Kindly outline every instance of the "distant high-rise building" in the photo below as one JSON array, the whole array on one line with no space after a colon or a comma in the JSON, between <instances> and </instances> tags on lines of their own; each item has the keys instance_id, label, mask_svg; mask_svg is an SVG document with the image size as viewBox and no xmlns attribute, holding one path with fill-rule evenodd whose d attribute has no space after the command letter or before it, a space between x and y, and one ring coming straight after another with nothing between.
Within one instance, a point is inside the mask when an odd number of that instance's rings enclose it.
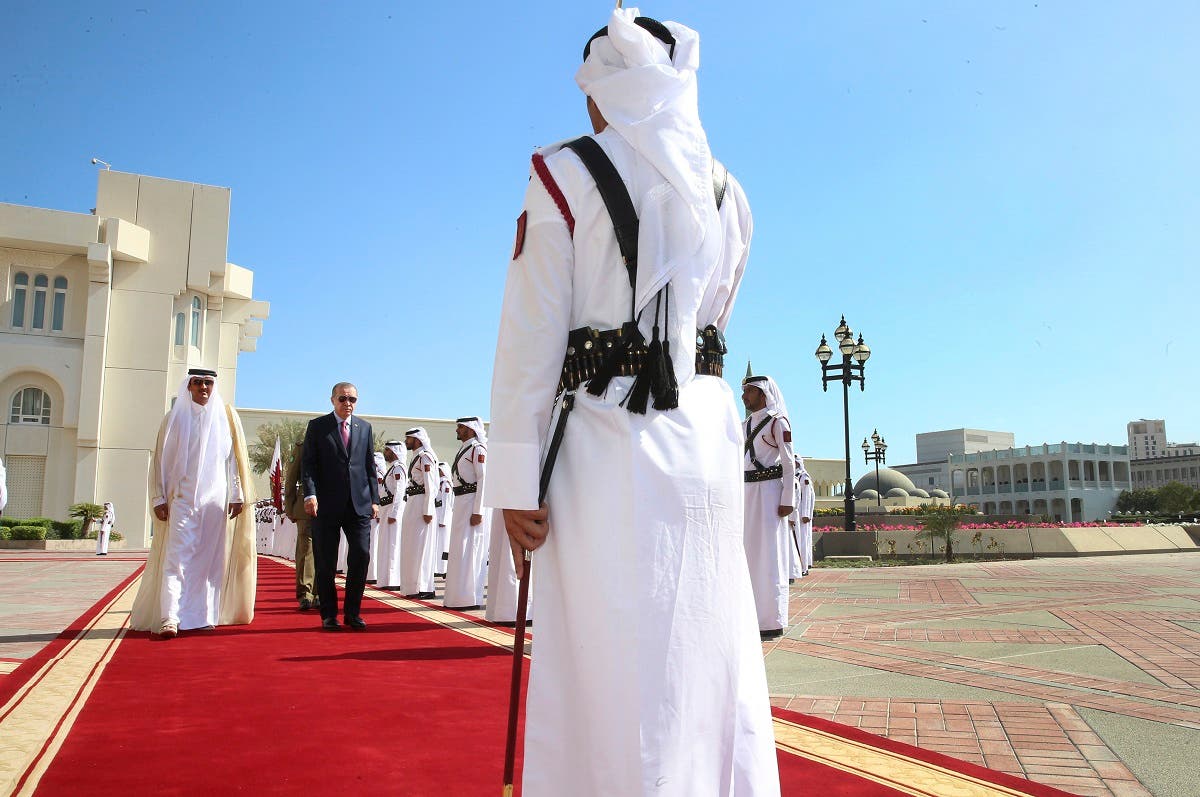
<instances>
[{"instance_id":1,"label":"distant high-rise building","mask_svg":"<svg viewBox=\"0 0 1200 797\"><path fill-rule=\"evenodd\" d=\"M1165 428L1165 421L1161 419L1141 419L1127 423L1127 437L1131 460L1154 458L1166 455L1168 445Z\"/></svg>"}]
</instances>

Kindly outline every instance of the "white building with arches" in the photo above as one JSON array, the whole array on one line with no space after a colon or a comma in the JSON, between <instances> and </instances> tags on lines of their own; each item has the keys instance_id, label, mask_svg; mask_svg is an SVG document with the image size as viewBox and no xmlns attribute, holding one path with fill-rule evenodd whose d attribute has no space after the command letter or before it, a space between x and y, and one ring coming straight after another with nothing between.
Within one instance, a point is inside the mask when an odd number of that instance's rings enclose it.
<instances>
[{"instance_id":1,"label":"white building with arches","mask_svg":"<svg viewBox=\"0 0 1200 797\"><path fill-rule=\"evenodd\" d=\"M187 368L200 365L218 370L223 398L235 401L238 354L253 350L270 306L253 298L253 272L227 262L230 197L229 189L106 170L99 171L95 212L86 214L0 203L0 274L5 282L0 304L0 401L5 413L0 429L0 453L8 472L9 503L6 516L66 518L71 503L113 501L121 516L121 530L135 548L149 543L146 477L159 421L169 405Z\"/></svg>"}]
</instances>

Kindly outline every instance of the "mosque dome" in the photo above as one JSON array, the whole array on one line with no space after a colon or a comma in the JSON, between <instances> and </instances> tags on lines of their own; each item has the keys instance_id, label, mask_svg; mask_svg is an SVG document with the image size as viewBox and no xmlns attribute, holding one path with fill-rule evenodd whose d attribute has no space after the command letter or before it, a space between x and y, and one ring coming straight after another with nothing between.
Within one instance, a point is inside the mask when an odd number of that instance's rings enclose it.
<instances>
[{"instance_id":1,"label":"mosque dome","mask_svg":"<svg viewBox=\"0 0 1200 797\"><path fill-rule=\"evenodd\" d=\"M879 495L875 489L866 489L860 493L856 493L856 498L860 499L873 500L877 499Z\"/></svg>"},{"instance_id":2,"label":"mosque dome","mask_svg":"<svg viewBox=\"0 0 1200 797\"><path fill-rule=\"evenodd\" d=\"M910 493L901 487L897 487L890 489L886 492L885 497L890 498L905 498L910 496Z\"/></svg>"},{"instance_id":3,"label":"mosque dome","mask_svg":"<svg viewBox=\"0 0 1200 797\"><path fill-rule=\"evenodd\" d=\"M939 489L934 489L929 491L929 496L933 498L944 498L948 499L950 497L946 491Z\"/></svg>"},{"instance_id":4,"label":"mosque dome","mask_svg":"<svg viewBox=\"0 0 1200 797\"><path fill-rule=\"evenodd\" d=\"M881 468L878 473L878 487L876 481L876 473L872 470L860 478L854 486L854 496L862 497L865 490L875 490L887 497L906 497L912 494L917 489L909 477L898 471L887 468ZM898 489L903 492L903 496L892 496L891 491Z\"/></svg>"},{"instance_id":5,"label":"mosque dome","mask_svg":"<svg viewBox=\"0 0 1200 797\"><path fill-rule=\"evenodd\" d=\"M914 497L925 498L930 498L931 494L923 489L921 488L916 488L910 491L910 495Z\"/></svg>"}]
</instances>

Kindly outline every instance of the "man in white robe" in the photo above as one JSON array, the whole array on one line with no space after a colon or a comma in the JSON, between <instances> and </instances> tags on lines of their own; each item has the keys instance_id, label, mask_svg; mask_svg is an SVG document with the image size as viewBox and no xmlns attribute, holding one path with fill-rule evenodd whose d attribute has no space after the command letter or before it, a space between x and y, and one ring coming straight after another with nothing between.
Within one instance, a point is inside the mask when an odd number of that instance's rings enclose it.
<instances>
[{"instance_id":1,"label":"man in white robe","mask_svg":"<svg viewBox=\"0 0 1200 797\"><path fill-rule=\"evenodd\" d=\"M490 533L487 555L487 582L484 618L489 622L508 626L515 625L519 584L512 554L512 547L504 521L503 512L496 511L491 513ZM526 614L528 623L532 623L533 607L533 592L531 588Z\"/></svg>"},{"instance_id":2,"label":"man in white robe","mask_svg":"<svg viewBox=\"0 0 1200 797\"><path fill-rule=\"evenodd\" d=\"M173 406L162 421L149 476L151 503L156 521L151 549L131 614L132 629L153 631L169 639L182 630L211 628L219 624L243 624L252 621L256 578L254 512L242 512L244 504L251 504L249 464L240 419L233 407L226 405L216 387L216 372L205 369L190 369Z\"/></svg>"},{"instance_id":3,"label":"man in white robe","mask_svg":"<svg viewBox=\"0 0 1200 797\"><path fill-rule=\"evenodd\" d=\"M745 548L754 590L760 633L764 640L781 637L788 621L790 547L795 544L790 533L789 520L794 508L795 464L790 423L782 396L774 380L768 376L748 376L743 382L742 400L748 412L744 430Z\"/></svg>"},{"instance_id":4,"label":"man in white robe","mask_svg":"<svg viewBox=\"0 0 1200 797\"><path fill-rule=\"evenodd\" d=\"M575 79L587 97L595 139L627 185L640 222L635 289L631 287L613 225L595 181L573 150L556 146L535 153L505 291L493 378L488 477L482 505L502 509L520 570L523 550L533 550L537 627L528 688L522 790L525 797L779 795L779 782L766 681L744 549L737 410L715 359L698 365L697 331L725 329L748 252L752 218L742 188L714 165L697 111L698 35L682 25L645 22L634 9L617 9L589 47ZM554 423L556 391L568 373L577 387L544 506L538 506L540 464ZM601 335L600 370L566 350L578 331Z\"/></svg>"},{"instance_id":5,"label":"man in white robe","mask_svg":"<svg viewBox=\"0 0 1200 797\"><path fill-rule=\"evenodd\" d=\"M380 489L381 500L389 501L381 507L381 514L378 549L379 561L377 573L377 582L380 588L397 589L401 583L401 516L405 507L405 493L408 483L406 475L404 445L401 441L387 441L384 452L386 467Z\"/></svg>"},{"instance_id":6,"label":"man in white robe","mask_svg":"<svg viewBox=\"0 0 1200 797\"><path fill-rule=\"evenodd\" d=\"M434 575L445 578L449 556L449 546L450 530L455 507L453 488L449 464L443 461L438 461L438 488L435 503L435 518L437 526L434 549Z\"/></svg>"},{"instance_id":7,"label":"man in white robe","mask_svg":"<svg viewBox=\"0 0 1200 797\"><path fill-rule=\"evenodd\" d=\"M797 454L796 459L796 476L797 492L796 509L793 515L799 553L798 562L801 576L807 576L812 565L813 557L812 529L815 512L815 491L810 476L805 467L803 459Z\"/></svg>"},{"instance_id":8,"label":"man in white robe","mask_svg":"<svg viewBox=\"0 0 1200 797\"><path fill-rule=\"evenodd\" d=\"M483 604L491 510L478 505L477 501L486 478L486 432L482 421L477 417L457 418L456 435L462 444L454 459L451 468L455 501L449 545L449 555L443 599L445 607L463 610L479 609Z\"/></svg>"},{"instance_id":9,"label":"man in white robe","mask_svg":"<svg viewBox=\"0 0 1200 797\"><path fill-rule=\"evenodd\" d=\"M425 599L434 597L433 549L435 542L435 502L438 485L437 460L426 432L421 426L405 432L405 446L411 452L406 481L406 499L401 522L401 557L400 590L406 597Z\"/></svg>"},{"instance_id":10,"label":"man in white robe","mask_svg":"<svg viewBox=\"0 0 1200 797\"><path fill-rule=\"evenodd\" d=\"M379 517L372 519L369 544L370 559L367 570L366 581L370 584L376 584L378 580L379 564L378 551L381 526L386 523L386 516L390 506L380 504L381 508ZM383 487L384 483L384 477L388 469L388 465L385 455L380 452L374 452L374 459L377 483L381 500L385 494Z\"/></svg>"},{"instance_id":11,"label":"man in white robe","mask_svg":"<svg viewBox=\"0 0 1200 797\"><path fill-rule=\"evenodd\" d=\"M103 506L104 510L99 520L99 524L97 532L97 541L96 554L99 556L104 556L108 554L110 536L115 523L115 510L111 502L105 502Z\"/></svg>"}]
</instances>

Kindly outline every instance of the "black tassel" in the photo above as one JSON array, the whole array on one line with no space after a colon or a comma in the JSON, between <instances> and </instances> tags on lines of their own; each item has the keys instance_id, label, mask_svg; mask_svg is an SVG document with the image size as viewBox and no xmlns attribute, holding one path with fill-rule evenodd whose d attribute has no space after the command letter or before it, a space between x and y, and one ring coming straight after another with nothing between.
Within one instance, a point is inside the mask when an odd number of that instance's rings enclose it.
<instances>
[{"instance_id":1,"label":"black tassel","mask_svg":"<svg viewBox=\"0 0 1200 797\"><path fill-rule=\"evenodd\" d=\"M662 391L655 390L655 399L653 407L657 410L668 410L677 408L679 404L679 389L670 352L670 344L668 340L661 345L662 355L661 367L663 374L658 378L662 380Z\"/></svg>"},{"instance_id":2,"label":"black tassel","mask_svg":"<svg viewBox=\"0 0 1200 797\"><path fill-rule=\"evenodd\" d=\"M648 370L644 369L636 377L629 393L623 402L627 410L632 413L644 415L647 411L649 397L651 390L651 379Z\"/></svg>"},{"instance_id":3,"label":"black tassel","mask_svg":"<svg viewBox=\"0 0 1200 797\"><path fill-rule=\"evenodd\" d=\"M596 373L588 382L587 393L598 397L603 395L615 373L618 363L620 347L613 345L606 347Z\"/></svg>"}]
</instances>

